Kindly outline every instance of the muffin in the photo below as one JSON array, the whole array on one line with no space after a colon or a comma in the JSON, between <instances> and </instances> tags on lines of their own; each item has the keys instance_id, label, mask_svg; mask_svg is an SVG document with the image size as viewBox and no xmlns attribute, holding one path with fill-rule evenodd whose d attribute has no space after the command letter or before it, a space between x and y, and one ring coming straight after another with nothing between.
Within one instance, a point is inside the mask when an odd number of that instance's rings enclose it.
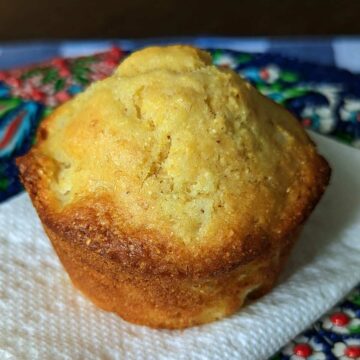
<instances>
[{"instance_id":1,"label":"muffin","mask_svg":"<svg viewBox=\"0 0 360 360\"><path fill-rule=\"evenodd\" d=\"M32 200L46 232L74 285L101 308L118 314L125 320L157 328L182 328L210 322L236 312L246 301L263 295L273 287L304 222L320 198L329 180L330 169L296 119L287 111L262 95L247 82L232 71L214 66L208 53L189 46L149 47L134 53L123 62L111 77L93 84L84 92L58 108L43 122L38 130L36 143L29 153L17 159L22 181Z\"/></svg>"}]
</instances>

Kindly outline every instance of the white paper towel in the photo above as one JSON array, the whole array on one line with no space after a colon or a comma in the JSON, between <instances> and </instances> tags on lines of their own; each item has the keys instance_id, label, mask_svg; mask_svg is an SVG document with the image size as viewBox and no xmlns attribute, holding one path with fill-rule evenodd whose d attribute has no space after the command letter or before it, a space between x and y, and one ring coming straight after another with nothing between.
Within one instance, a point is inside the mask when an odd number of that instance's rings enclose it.
<instances>
[{"instance_id":1,"label":"white paper towel","mask_svg":"<svg viewBox=\"0 0 360 360\"><path fill-rule=\"evenodd\" d=\"M127 323L115 315L99 310L74 289L55 255L27 196L23 194L0 206L0 359L212 359L236 359L247 360L266 359L288 341L309 325L347 293L360 279L360 151L313 134L321 153L327 157L333 169L331 185L306 226L278 286L269 294L231 317L218 322L182 331L155 330Z\"/></svg>"}]
</instances>

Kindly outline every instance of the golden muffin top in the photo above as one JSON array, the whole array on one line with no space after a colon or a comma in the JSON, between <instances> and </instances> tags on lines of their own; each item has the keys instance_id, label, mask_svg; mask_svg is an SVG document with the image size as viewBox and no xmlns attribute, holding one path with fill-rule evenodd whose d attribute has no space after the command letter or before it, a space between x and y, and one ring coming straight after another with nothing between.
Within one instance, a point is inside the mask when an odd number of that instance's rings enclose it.
<instances>
[{"instance_id":1,"label":"golden muffin top","mask_svg":"<svg viewBox=\"0 0 360 360\"><path fill-rule=\"evenodd\" d=\"M122 63L111 77L93 84L84 92L60 107L42 125L34 152L53 164L47 171L47 188L45 198L50 199L57 212L68 212L78 204L98 198L109 198L118 223L126 234L138 231L155 231L163 239L192 247L206 243L216 245L235 237L243 243L255 233L266 237L279 238L302 222L323 191L327 179L318 173L324 173L324 160L317 154L314 146L294 117L287 111L262 95L247 82L232 71L214 66L208 53L188 46L149 47L136 52Z\"/></svg>"}]
</instances>

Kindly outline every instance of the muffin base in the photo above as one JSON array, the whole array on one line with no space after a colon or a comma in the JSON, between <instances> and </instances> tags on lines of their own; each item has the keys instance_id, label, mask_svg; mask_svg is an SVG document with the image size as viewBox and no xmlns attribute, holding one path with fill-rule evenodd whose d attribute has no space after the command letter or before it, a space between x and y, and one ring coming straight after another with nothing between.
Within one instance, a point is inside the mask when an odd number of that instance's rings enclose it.
<instances>
[{"instance_id":1,"label":"muffin base","mask_svg":"<svg viewBox=\"0 0 360 360\"><path fill-rule=\"evenodd\" d=\"M140 275L124 271L118 262L109 259L81 244L73 243L61 238L45 225L45 229L63 265L67 271L74 285L96 305L104 310L115 313L127 321L156 328L178 329L202 324L217 320L234 313L248 301L260 297L272 289L282 269L297 235L292 236L282 243L286 245L251 262L228 271L210 275L206 277L194 277L167 275L158 276L149 274Z\"/></svg>"}]
</instances>

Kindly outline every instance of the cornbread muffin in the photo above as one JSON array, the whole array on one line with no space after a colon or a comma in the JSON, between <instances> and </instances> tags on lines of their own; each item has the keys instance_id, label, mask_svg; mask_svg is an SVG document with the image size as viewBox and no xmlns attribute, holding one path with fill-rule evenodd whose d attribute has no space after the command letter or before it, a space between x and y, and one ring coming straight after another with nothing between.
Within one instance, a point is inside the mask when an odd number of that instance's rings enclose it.
<instances>
[{"instance_id":1,"label":"cornbread muffin","mask_svg":"<svg viewBox=\"0 0 360 360\"><path fill-rule=\"evenodd\" d=\"M76 287L103 309L114 312L129 321L154 327L181 328L213 321L235 312L249 299L261 296L273 287L302 225L320 198L329 180L330 169L302 128L289 112L260 94L249 84L232 71L212 66L209 53L187 46L148 47L129 56L111 77L93 84L83 93L58 108L40 125L36 144L28 154L17 160L21 177L53 246Z\"/></svg>"}]
</instances>

